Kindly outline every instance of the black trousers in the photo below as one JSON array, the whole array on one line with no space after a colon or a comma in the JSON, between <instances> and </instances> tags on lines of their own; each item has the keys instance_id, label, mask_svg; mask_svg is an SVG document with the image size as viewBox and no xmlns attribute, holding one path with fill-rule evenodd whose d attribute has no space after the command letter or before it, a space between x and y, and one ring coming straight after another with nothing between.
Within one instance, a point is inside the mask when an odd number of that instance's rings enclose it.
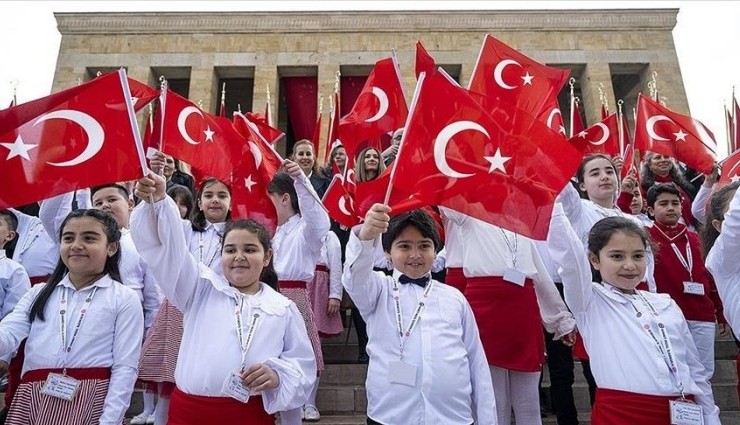
<instances>
[{"instance_id":1,"label":"black trousers","mask_svg":"<svg viewBox=\"0 0 740 425\"><path fill-rule=\"evenodd\" d=\"M558 425L578 425L578 421L577 414L572 387L574 383L574 364L572 352L572 348L565 345L562 342L553 340L554 335L545 332L545 337L548 367L550 378L550 395L557 419ZM561 296L563 296L563 287L561 282L554 282Z\"/></svg>"}]
</instances>

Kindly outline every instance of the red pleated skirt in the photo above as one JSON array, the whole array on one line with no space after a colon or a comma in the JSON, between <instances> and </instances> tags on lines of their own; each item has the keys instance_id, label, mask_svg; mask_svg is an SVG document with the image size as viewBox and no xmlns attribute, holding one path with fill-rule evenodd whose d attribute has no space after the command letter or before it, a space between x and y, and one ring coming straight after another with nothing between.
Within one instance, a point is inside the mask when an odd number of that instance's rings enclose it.
<instances>
[{"instance_id":1,"label":"red pleated skirt","mask_svg":"<svg viewBox=\"0 0 740 425\"><path fill-rule=\"evenodd\" d=\"M595 403L593 407L591 421L592 425L670 425L670 412L669 401L678 399L678 396L662 396L648 395L610 389L598 388L596 392ZM694 397L690 395L685 398L693 401Z\"/></svg>"},{"instance_id":2,"label":"red pleated skirt","mask_svg":"<svg viewBox=\"0 0 740 425\"><path fill-rule=\"evenodd\" d=\"M304 320L309 338L315 355L317 367L317 373L323 372L324 368L323 351L322 353L321 343L311 303L308 294L306 282L301 281L283 280L279 280L279 289L280 293L295 303Z\"/></svg>"},{"instance_id":3,"label":"red pleated skirt","mask_svg":"<svg viewBox=\"0 0 740 425\"><path fill-rule=\"evenodd\" d=\"M214 424L245 425L275 425L275 417L264 410L262 396L251 396L247 403L242 403L230 397L217 397L199 396L187 394L175 388L172 394L169 410L168 425L191 425Z\"/></svg>"},{"instance_id":4,"label":"red pleated skirt","mask_svg":"<svg viewBox=\"0 0 740 425\"><path fill-rule=\"evenodd\" d=\"M506 281L501 277L468 277L465 291L465 295L472 308L479 330L482 344L489 364L501 368L522 372L539 372L544 361L545 346L542 328L542 322L532 279L526 279L524 287Z\"/></svg>"},{"instance_id":5,"label":"red pleated skirt","mask_svg":"<svg viewBox=\"0 0 740 425\"><path fill-rule=\"evenodd\" d=\"M460 291L464 293L466 285L466 278L463 272L463 268L453 267L447 268L445 279L445 283L449 285L454 287Z\"/></svg>"}]
</instances>

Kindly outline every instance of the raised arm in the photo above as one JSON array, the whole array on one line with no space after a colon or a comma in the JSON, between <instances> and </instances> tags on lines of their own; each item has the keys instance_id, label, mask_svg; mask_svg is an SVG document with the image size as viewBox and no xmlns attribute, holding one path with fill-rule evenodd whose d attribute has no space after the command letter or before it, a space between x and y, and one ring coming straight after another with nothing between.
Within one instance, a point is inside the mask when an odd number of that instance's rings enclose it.
<instances>
[{"instance_id":1,"label":"raised arm","mask_svg":"<svg viewBox=\"0 0 740 425\"><path fill-rule=\"evenodd\" d=\"M62 223L67 216L72 210L72 203L74 196L74 192L69 192L64 194L47 199L42 202L39 213L39 217L47 233L56 244L59 244L59 232Z\"/></svg>"},{"instance_id":2,"label":"raised arm","mask_svg":"<svg viewBox=\"0 0 740 425\"><path fill-rule=\"evenodd\" d=\"M140 255L148 265L151 272L165 295L177 308L184 312L188 310L199 289L200 273L198 262L190 253L183 233L181 219L175 202L164 194L164 178L150 172L149 175L139 180L136 187L136 196L146 201L140 203L133 211L131 217L132 238ZM153 197L153 204L148 201Z\"/></svg>"},{"instance_id":3,"label":"raised arm","mask_svg":"<svg viewBox=\"0 0 740 425\"><path fill-rule=\"evenodd\" d=\"M740 272L740 189L737 189L721 224L721 231L706 259L706 266L715 279L715 283L724 307L724 315L735 333L740 332L740 282L737 277ZM705 223L710 227L714 223Z\"/></svg>"},{"instance_id":4,"label":"raised arm","mask_svg":"<svg viewBox=\"0 0 740 425\"><path fill-rule=\"evenodd\" d=\"M576 324L575 320L563 301L535 246L533 243L531 249L534 264L537 270L537 277L534 281L534 285L543 325L548 332L553 333L556 339L561 338L575 330Z\"/></svg>"},{"instance_id":5,"label":"raised arm","mask_svg":"<svg viewBox=\"0 0 740 425\"><path fill-rule=\"evenodd\" d=\"M331 231L327 233L326 243L329 271L329 297L341 301L343 292L342 285L342 271L341 246L337 236Z\"/></svg>"},{"instance_id":6,"label":"raised arm","mask_svg":"<svg viewBox=\"0 0 740 425\"><path fill-rule=\"evenodd\" d=\"M582 204L580 195L574 186L569 182L557 197L555 201L562 206L563 212L567 218L571 223L575 223L581 218L583 206Z\"/></svg>"},{"instance_id":7,"label":"raised arm","mask_svg":"<svg viewBox=\"0 0 740 425\"><path fill-rule=\"evenodd\" d=\"M297 164L286 159L285 164L285 171L293 178L301 216L302 216L306 224L304 237L308 247L312 250L316 262L320 254L320 248L322 243L322 239L330 229L330 219L319 198L308 179Z\"/></svg>"}]
</instances>

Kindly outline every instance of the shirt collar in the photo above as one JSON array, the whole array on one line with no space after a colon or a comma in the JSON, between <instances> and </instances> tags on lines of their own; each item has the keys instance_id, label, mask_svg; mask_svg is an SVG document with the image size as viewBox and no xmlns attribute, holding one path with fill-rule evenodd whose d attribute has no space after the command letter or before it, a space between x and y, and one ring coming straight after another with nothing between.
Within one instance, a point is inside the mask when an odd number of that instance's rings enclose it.
<instances>
[{"instance_id":1,"label":"shirt collar","mask_svg":"<svg viewBox=\"0 0 740 425\"><path fill-rule=\"evenodd\" d=\"M278 227L278 230L288 233L291 231L295 228L299 222L301 217L300 214L295 214L289 218L285 223Z\"/></svg>"},{"instance_id":2,"label":"shirt collar","mask_svg":"<svg viewBox=\"0 0 740 425\"><path fill-rule=\"evenodd\" d=\"M395 268L394 267L393 274L394 275L392 275L395 281L398 282L400 277L403 273L399 270ZM423 277L428 277L431 282L431 271L422 276Z\"/></svg>"},{"instance_id":3,"label":"shirt collar","mask_svg":"<svg viewBox=\"0 0 740 425\"><path fill-rule=\"evenodd\" d=\"M95 287L103 288L108 287L112 285L114 281L110 276L106 274L94 283L81 289L80 291L85 291ZM75 287L69 279L69 274L66 274L62 280L58 285L77 291Z\"/></svg>"},{"instance_id":4,"label":"shirt collar","mask_svg":"<svg viewBox=\"0 0 740 425\"><path fill-rule=\"evenodd\" d=\"M0 259L6 258L6 254L4 249L0 249Z\"/></svg>"}]
</instances>

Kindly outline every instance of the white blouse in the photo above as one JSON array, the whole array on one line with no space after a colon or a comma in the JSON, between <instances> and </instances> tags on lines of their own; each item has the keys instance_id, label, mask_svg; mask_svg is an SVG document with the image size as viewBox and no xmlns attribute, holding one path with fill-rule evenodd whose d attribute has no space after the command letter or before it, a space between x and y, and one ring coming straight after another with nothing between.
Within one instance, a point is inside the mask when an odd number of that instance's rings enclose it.
<instances>
[{"instance_id":1,"label":"white blouse","mask_svg":"<svg viewBox=\"0 0 740 425\"><path fill-rule=\"evenodd\" d=\"M275 389L262 391L264 407L268 413L292 409L304 405L316 377L315 357L302 318L295 304L263 283L256 295L243 295L223 278L195 259L189 251L180 224L179 210L173 200L167 197L153 205L144 202L134 209L131 219L134 242L157 278L166 296L184 315L184 328L175 375L177 386L185 393L203 396L224 396L222 390L224 382L232 372L238 372L242 366L242 353L237 325L236 306L244 319L260 314L254 329L254 336L243 363L246 367L263 362L276 371L280 379L280 385ZM253 322L245 319L243 327L245 332Z\"/></svg>"},{"instance_id":2,"label":"white blouse","mask_svg":"<svg viewBox=\"0 0 740 425\"><path fill-rule=\"evenodd\" d=\"M342 273L341 244L335 232L329 231L324 239L321 250L321 257L317 264L327 266L329 270L329 298L341 300L343 292L341 279Z\"/></svg>"},{"instance_id":3,"label":"white blouse","mask_svg":"<svg viewBox=\"0 0 740 425\"><path fill-rule=\"evenodd\" d=\"M14 249L13 260L19 263L23 266L30 277L37 277L49 275L53 272L59 258L59 250L54 240L56 236L52 237L48 234L41 221L38 217L31 216L14 209L8 209L15 215L18 220L18 229L17 227L18 238L15 250Z\"/></svg>"},{"instance_id":4,"label":"white blouse","mask_svg":"<svg viewBox=\"0 0 740 425\"><path fill-rule=\"evenodd\" d=\"M556 210L552 220L548 241L551 256L559 266L560 274L563 278L565 299L575 317L586 348L590 356L591 366L598 387L642 394L665 396L680 396L676 379L670 371L654 340L642 327L636 316L637 311L649 317L648 310L638 295L623 294L610 285L592 282L591 270L582 243L570 225L566 216ZM677 368L677 375L683 385L685 394L694 394L697 404L702 405L705 425L719 424L719 409L715 404L710 383L702 378L704 366L699 360L697 350L691 338L687 323L680 309L669 295L639 291L657 313L657 318L665 325Z\"/></svg>"},{"instance_id":5,"label":"white blouse","mask_svg":"<svg viewBox=\"0 0 740 425\"><path fill-rule=\"evenodd\" d=\"M106 275L93 284L77 291L67 276L57 285L48 300L44 310L44 320L38 319L30 320L30 310L39 293L47 284L36 285L24 295L13 311L0 322L0 356L15 351L23 340L27 337L23 372L41 369L111 367L111 375L100 424L121 424L129 404L137 376L143 332L143 317L141 304L135 292ZM67 346L72 338L74 328L85 300L95 289L95 293L69 353L65 353L60 333L61 319L60 311L62 292L66 291L69 322L67 326Z\"/></svg>"}]
</instances>

